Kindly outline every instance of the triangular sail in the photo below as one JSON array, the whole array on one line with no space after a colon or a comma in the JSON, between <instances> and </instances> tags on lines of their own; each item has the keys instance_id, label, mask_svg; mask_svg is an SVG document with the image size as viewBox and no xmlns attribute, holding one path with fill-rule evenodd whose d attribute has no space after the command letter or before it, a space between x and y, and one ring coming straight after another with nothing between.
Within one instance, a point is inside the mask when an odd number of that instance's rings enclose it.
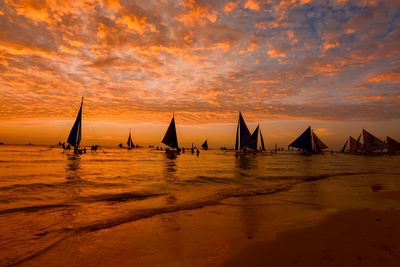
<instances>
[{"instance_id":1,"label":"triangular sail","mask_svg":"<svg viewBox=\"0 0 400 267\"><path fill-rule=\"evenodd\" d=\"M360 151L362 151L362 147L363 147L361 143L360 144L361 133L360 135L357 139L354 147L354 152L357 152L359 149L361 145L361 147Z\"/></svg>"},{"instance_id":2,"label":"triangular sail","mask_svg":"<svg viewBox=\"0 0 400 267\"><path fill-rule=\"evenodd\" d=\"M166 133L162 141L164 144L172 148L178 148L178 144L176 131L174 117L173 117L168 128Z\"/></svg>"},{"instance_id":3,"label":"triangular sail","mask_svg":"<svg viewBox=\"0 0 400 267\"><path fill-rule=\"evenodd\" d=\"M256 150L257 150L258 138L259 128L259 124L256 129L254 131L251 136L251 140L246 146L251 149Z\"/></svg>"},{"instance_id":4,"label":"triangular sail","mask_svg":"<svg viewBox=\"0 0 400 267\"><path fill-rule=\"evenodd\" d=\"M363 148L363 144L359 141L360 137L357 139L359 140L357 140L351 136L349 138L350 142L349 151L352 152L361 151Z\"/></svg>"},{"instance_id":5,"label":"triangular sail","mask_svg":"<svg viewBox=\"0 0 400 267\"><path fill-rule=\"evenodd\" d=\"M239 148L239 122L238 122L236 134L235 149L236 150L240 149Z\"/></svg>"},{"instance_id":6,"label":"triangular sail","mask_svg":"<svg viewBox=\"0 0 400 267\"><path fill-rule=\"evenodd\" d=\"M346 147L349 141L349 139L347 139L341 151L341 153L345 152Z\"/></svg>"},{"instance_id":7,"label":"triangular sail","mask_svg":"<svg viewBox=\"0 0 400 267\"><path fill-rule=\"evenodd\" d=\"M302 149L309 151L312 151L312 147L311 132L311 127L308 127L296 140L292 142L289 146Z\"/></svg>"},{"instance_id":8,"label":"triangular sail","mask_svg":"<svg viewBox=\"0 0 400 267\"><path fill-rule=\"evenodd\" d=\"M133 142L131 136L131 132L130 130L129 135L127 142L128 147L131 148L133 147Z\"/></svg>"},{"instance_id":9,"label":"triangular sail","mask_svg":"<svg viewBox=\"0 0 400 267\"><path fill-rule=\"evenodd\" d=\"M207 150L208 148L208 144L206 139L205 142L200 146L203 148Z\"/></svg>"},{"instance_id":10,"label":"triangular sail","mask_svg":"<svg viewBox=\"0 0 400 267\"><path fill-rule=\"evenodd\" d=\"M395 153L396 151L400 151L400 143L392 138L388 136L387 137L387 148L389 153Z\"/></svg>"},{"instance_id":11,"label":"triangular sail","mask_svg":"<svg viewBox=\"0 0 400 267\"><path fill-rule=\"evenodd\" d=\"M312 130L312 135L314 143L314 151L316 152L320 152L324 149L328 148L318 137Z\"/></svg>"},{"instance_id":12,"label":"triangular sail","mask_svg":"<svg viewBox=\"0 0 400 267\"><path fill-rule=\"evenodd\" d=\"M261 148L264 152L265 150L265 149L263 137L260 129L260 136L261 144Z\"/></svg>"},{"instance_id":13,"label":"triangular sail","mask_svg":"<svg viewBox=\"0 0 400 267\"><path fill-rule=\"evenodd\" d=\"M239 141L240 139L240 149L247 147L247 145L252 139L250 132L240 112L239 114L240 136Z\"/></svg>"},{"instance_id":14,"label":"triangular sail","mask_svg":"<svg viewBox=\"0 0 400 267\"><path fill-rule=\"evenodd\" d=\"M83 98L82 96L82 100L80 108L75 122L70 132L67 142L71 145L78 148L81 141L81 132L82 116Z\"/></svg>"},{"instance_id":15,"label":"triangular sail","mask_svg":"<svg viewBox=\"0 0 400 267\"><path fill-rule=\"evenodd\" d=\"M370 152L386 148L386 144L381 140L376 137L364 129L363 130L364 147L366 152Z\"/></svg>"}]
</instances>

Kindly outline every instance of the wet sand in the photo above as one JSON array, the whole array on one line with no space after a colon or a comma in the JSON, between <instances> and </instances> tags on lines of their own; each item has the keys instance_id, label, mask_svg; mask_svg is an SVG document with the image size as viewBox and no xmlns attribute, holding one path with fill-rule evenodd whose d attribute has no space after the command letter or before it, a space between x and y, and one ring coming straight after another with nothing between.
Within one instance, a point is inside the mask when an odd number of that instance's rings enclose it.
<instances>
[{"instance_id":1,"label":"wet sand","mask_svg":"<svg viewBox=\"0 0 400 267\"><path fill-rule=\"evenodd\" d=\"M48 249L21 263L21 266L209 266L375 266L400 266L400 175L366 174L364 175L338 176L299 184L287 191L269 195L226 199L216 205L190 210L168 213L120 225L112 228L91 232L83 232L70 236Z\"/></svg>"}]
</instances>

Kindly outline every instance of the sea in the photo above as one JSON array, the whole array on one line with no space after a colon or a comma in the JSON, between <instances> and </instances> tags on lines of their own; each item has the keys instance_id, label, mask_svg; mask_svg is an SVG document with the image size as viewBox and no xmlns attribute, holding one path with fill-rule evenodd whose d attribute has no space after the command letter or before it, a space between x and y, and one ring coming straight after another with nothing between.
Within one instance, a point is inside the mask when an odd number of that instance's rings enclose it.
<instances>
[{"instance_id":1,"label":"sea","mask_svg":"<svg viewBox=\"0 0 400 267\"><path fill-rule=\"evenodd\" d=\"M17 145L1 145L0 150L0 265L4 266L21 262L45 251L70 236L114 227L126 223L162 214L214 205L228 198L273 194L287 190L298 184L341 175L380 173L399 174L400 155L364 156L339 153L327 153L319 155L302 155L295 151L278 151L276 155L270 153L235 157L233 151L210 150L201 150L198 156L187 151L174 158L168 158L165 152L149 148L140 148L131 150L107 147L101 148L95 153L88 150L86 154L76 155L71 152L64 152L60 147Z\"/></svg>"}]
</instances>

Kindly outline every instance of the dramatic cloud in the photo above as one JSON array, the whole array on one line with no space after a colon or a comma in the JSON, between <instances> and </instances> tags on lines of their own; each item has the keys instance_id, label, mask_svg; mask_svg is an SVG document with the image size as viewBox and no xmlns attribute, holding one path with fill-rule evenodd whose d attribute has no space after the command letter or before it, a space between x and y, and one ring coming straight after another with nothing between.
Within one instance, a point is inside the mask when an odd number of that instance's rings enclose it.
<instances>
[{"instance_id":1,"label":"dramatic cloud","mask_svg":"<svg viewBox=\"0 0 400 267\"><path fill-rule=\"evenodd\" d=\"M137 122L164 122L174 112L180 116L183 124L210 123L231 123L239 110L245 112L249 121L276 119L302 119L322 121L361 120L381 121L400 117L400 1L301 0L285 1L271 0L267 1L159 0L134 1L124 0L82 0L78 1L32 0L4 0L0 5L0 117L2 121L30 119L74 119L81 96L85 96L85 119L93 121L127 120Z\"/></svg>"}]
</instances>

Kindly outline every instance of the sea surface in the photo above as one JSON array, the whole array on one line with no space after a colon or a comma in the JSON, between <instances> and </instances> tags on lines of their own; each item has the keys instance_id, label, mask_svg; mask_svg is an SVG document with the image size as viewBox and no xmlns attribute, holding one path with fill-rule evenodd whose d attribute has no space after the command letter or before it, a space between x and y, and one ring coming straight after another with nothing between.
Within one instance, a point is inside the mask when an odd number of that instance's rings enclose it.
<instances>
[{"instance_id":1,"label":"sea surface","mask_svg":"<svg viewBox=\"0 0 400 267\"><path fill-rule=\"evenodd\" d=\"M226 198L270 194L290 189L297 184L313 180L324 179L334 176L358 174L378 173L399 174L400 156L363 156L337 153L307 156L291 151L283 151L273 155L251 155L244 157L235 157L233 151L223 151L215 150L201 151L199 156L187 152L178 156L174 159L168 158L164 152L148 148L130 150L114 148L106 148L80 155L65 153L60 147L38 146L20 146L2 145L0 149L0 266L16 263L39 254L72 235L106 229L125 223L161 214L182 210L194 209L217 204Z\"/></svg>"}]
</instances>

